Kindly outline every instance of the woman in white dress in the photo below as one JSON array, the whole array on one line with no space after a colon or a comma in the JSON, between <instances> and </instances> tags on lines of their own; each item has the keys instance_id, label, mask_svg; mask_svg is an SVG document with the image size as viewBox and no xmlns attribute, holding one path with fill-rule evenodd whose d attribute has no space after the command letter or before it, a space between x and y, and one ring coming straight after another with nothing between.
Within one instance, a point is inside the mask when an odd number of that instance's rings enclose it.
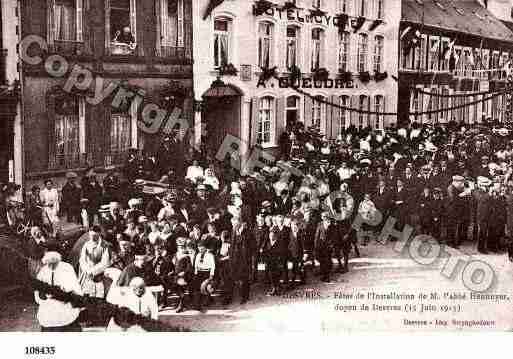
<instances>
[{"instance_id":1,"label":"woman in white dress","mask_svg":"<svg viewBox=\"0 0 513 359\"><path fill-rule=\"evenodd\" d=\"M60 220L58 215L60 208L60 201L59 194L56 188L54 188L52 180L45 181L45 186L40 192L40 197L43 207L43 223L47 225L52 228L53 236L56 236L60 229Z\"/></svg>"}]
</instances>

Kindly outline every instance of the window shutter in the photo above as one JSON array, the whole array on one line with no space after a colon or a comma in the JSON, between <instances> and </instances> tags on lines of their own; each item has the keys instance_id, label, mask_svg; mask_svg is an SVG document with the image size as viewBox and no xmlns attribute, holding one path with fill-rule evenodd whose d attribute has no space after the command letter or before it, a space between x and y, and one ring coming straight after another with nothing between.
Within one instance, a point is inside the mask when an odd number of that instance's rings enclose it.
<instances>
[{"instance_id":1,"label":"window shutter","mask_svg":"<svg viewBox=\"0 0 513 359\"><path fill-rule=\"evenodd\" d=\"M306 129L312 125L312 114L313 102L312 98L306 95L304 97L304 125L305 129Z\"/></svg>"},{"instance_id":2,"label":"window shutter","mask_svg":"<svg viewBox=\"0 0 513 359\"><path fill-rule=\"evenodd\" d=\"M156 0L155 7L156 30L156 45L155 52L156 56L162 56L161 46L162 44L163 28L162 28L164 23L163 20L163 13L162 9L164 0Z\"/></svg>"},{"instance_id":3,"label":"window shutter","mask_svg":"<svg viewBox=\"0 0 513 359\"><path fill-rule=\"evenodd\" d=\"M52 169L55 168L56 164L55 158L56 154L55 131L55 106L56 100L54 94L50 94L47 99L47 110L48 132L48 169Z\"/></svg>"},{"instance_id":4,"label":"window shutter","mask_svg":"<svg viewBox=\"0 0 513 359\"><path fill-rule=\"evenodd\" d=\"M257 144L258 121L259 107L259 102L257 97L253 97L252 99L251 126L251 138L250 147L251 147Z\"/></svg>"},{"instance_id":5,"label":"window shutter","mask_svg":"<svg viewBox=\"0 0 513 359\"><path fill-rule=\"evenodd\" d=\"M329 107L331 107L331 138L336 138L338 135L340 131L340 117L341 109L337 106L341 104L340 97L335 95L334 94L331 98L331 103L335 105Z\"/></svg>"},{"instance_id":6,"label":"window shutter","mask_svg":"<svg viewBox=\"0 0 513 359\"><path fill-rule=\"evenodd\" d=\"M76 40L80 42L84 41L83 40L83 0L76 0L76 36L77 36Z\"/></svg>"},{"instance_id":7,"label":"window shutter","mask_svg":"<svg viewBox=\"0 0 513 359\"><path fill-rule=\"evenodd\" d=\"M111 30L110 27L110 13L111 15L110 6L110 0L105 0L105 50L107 54L110 54Z\"/></svg>"},{"instance_id":8,"label":"window shutter","mask_svg":"<svg viewBox=\"0 0 513 359\"><path fill-rule=\"evenodd\" d=\"M47 0L47 7L46 11L47 15L47 43L49 46L53 46L55 37L55 22L54 24L55 18L54 14L55 12L55 0Z\"/></svg>"},{"instance_id":9,"label":"window shutter","mask_svg":"<svg viewBox=\"0 0 513 359\"><path fill-rule=\"evenodd\" d=\"M274 144L278 144L278 140L285 129L286 126L285 121L286 123L285 108L285 97L279 97L277 100L275 119L275 128L276 130L274 136Z\"/></svg>"}]
</instances>

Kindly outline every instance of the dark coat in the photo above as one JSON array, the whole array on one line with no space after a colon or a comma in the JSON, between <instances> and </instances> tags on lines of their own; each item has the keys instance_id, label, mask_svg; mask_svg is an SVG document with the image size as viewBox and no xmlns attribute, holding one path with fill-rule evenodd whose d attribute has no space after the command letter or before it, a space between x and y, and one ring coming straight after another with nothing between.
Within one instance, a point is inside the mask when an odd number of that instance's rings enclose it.
<instances>
[{"instance_id":1,"label":"dark coat","mask_svg":"<svg viewBox=\"0 0 513 359\"><path fill-rule=\"evenodd\" d=\"M62 192L62 200L61 202L63 210L68 210L74 208L80 208L81 190L76 184L72 184L68 182L62 187L61 194Z\"/></svg>"},{"instance_id":2,"label":"dark coat","mask_svg":"<svg viewBox=\"0 0 513 359\"><path fill-rule=\"evenodd\" d=\"M248 280L251 272L251 261L253 244L252 246L253 237L250 228L245 224L240 224L245 226L244 227L240 235L238 231L240 225L233 229L231 239L231 243L229 253L231 268L231 278L234 280Z\"/></svg>"},{"instance_id":3,"label":"dark coat","mask_svg":"<svg viewBox=\"0 0 513 359\"><path fill-rule=\"evenodd\" d=\"M336 225L330 223L326 229L321 221L317 227L316 234L315 232L314 249L315 257L320 258L331 257L333 245L338 241L338 235Z\"/></svg>"},{"instance_id":4,"label":"dark coat","mask_svg":"<svg viewBox=\"0 0 513 359\"><path fill-rule=\"evenodd\" d=\"M295 236L292 230L290 231L289 242L288 246L289 258L293 260L301 260L303 256L304 250L304 231L300 228Z\"/></svg>"},{"instance_id":5,"label":"dark coat","mask_svg":"<svg viewBox=\"0 0 513 359\"><path fill-rule=\"evenodd\" d=\"M101 185L97 181L93 184L89 182L85 182L82 188L82 197L89 200L88 205L88 209L93 210L98 210L102 202L103 192Z\"/></svg>"}]
</instances>

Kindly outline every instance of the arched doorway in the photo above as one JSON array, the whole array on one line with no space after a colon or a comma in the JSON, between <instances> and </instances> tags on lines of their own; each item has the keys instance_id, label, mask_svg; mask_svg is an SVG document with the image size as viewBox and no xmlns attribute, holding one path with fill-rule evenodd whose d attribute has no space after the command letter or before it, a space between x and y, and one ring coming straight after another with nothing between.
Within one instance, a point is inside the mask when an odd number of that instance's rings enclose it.
<instances>
[{"instance_id":1,"label":"arched doorway","mask_svg":"<svg viewBox=\"0 0 513 359\"><path fill-rule=\"evenodd\" d=\"M202 120L205 130L202 135L205 147L209 156L214 157L228 134L240 138L241 136L241 115L242 93L236 86L230 84L226 84L219 79L212 83L211 87L202 95L204 105L202 113Z\"/></svg>"}]
</instances>

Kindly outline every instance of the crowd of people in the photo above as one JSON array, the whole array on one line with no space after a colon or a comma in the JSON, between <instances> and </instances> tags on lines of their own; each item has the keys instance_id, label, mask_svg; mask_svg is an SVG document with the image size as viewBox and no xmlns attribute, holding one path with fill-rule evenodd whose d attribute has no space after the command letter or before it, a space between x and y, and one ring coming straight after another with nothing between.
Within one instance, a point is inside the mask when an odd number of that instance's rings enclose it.
<instances>
[{"instance_id":1,"label":"crowd of people","mask_svg":"<svg viewBox=\"0 0 513 359\"><path fill-rule=\"evenodd\" d=\"M60 217L80 223L89 231L68 258L75 266L80 292L109 299L112 288L133 288L134 298L141 298L147 286L164 288L146 301L144 313L155 317L159 307L167 306L171 293L178 297L176 312L193 308L203 311L211 304L213 292L221 291L224 304L229 306L238 291L242 305L249 300L251 287L258 282L268 287L267 295L279 295L319 276L321 281L330 282L333 271L348 272L350 255L360 256L360 251L380 230L382 224L369 225L379 210L383 218L395 217L397 230L409 224L417 234L429 234L442 243L456 247L473 240L481 253L506 251L512 261L513 201L513 135L511 130L498 123L485 121L471 125L452 122L434 125L412 123L409 127L380 130L347 128L334 140L328 140L315 129L298 125L283 134L279 142L281 156L275 161L261 159L266 165L250 173L242 173L232 165L233 153L220 162L205 153L194 153L187 168L177 155L180 142L169 136L154 156L139 156L136 150L131 150L121 170L109 168L101 183L92 169L78 182L76 173L67 173L67 183L58 192L49 179L41 191L35 186L26 202L29 214L33 217L31 256L41 265L48 265L48 252L45 248L45 224L50 223L54 232ZM352 221L359 214L368 223L356 231Z\"/></svg>"}]
</instances>

